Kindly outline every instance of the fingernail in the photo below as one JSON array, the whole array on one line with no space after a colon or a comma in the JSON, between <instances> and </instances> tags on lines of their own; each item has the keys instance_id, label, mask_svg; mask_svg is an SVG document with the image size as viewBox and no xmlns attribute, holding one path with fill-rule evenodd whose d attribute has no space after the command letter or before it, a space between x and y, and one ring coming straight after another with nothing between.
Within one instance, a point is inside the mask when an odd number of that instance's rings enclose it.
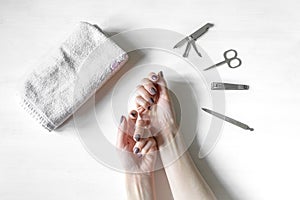
<instances>
[{"instance_id":1,"label":"fingernail","mask_svg":"<svg viewBox=\"0 0 300 200\"><path fill-rule=\"evenodd\" d=\"M120 121L120 123L121 125L124 119L124 116L122 114Z\"/></svg>"},{"instance_id":2,"label":"fingernail","mask_svg":"<svg viewBox=\"0 0 300 200\"><path fill-rule=\"evenodd\" d=\"M151 96L149 99L149 102L153 104L154 102L154 100Z\"/></svg>"},{"instance_id":3,"label":"fingernail","mask_svg":"<svg viewBox=\"0 0 300 200\"><path fill-rule=\"evenodd\" d=\"M159 73L160 77L164 77L163 74L163 72L161 70Z\"/></svg>"},{"instance_id":4,"label":"fingernail","mask_svg":"<svg viewBox=\"0 0 300 200\"><path fill-rule=\"evenodd\" d=\"M139 141L141 137L141 135L140 134L136 134L134 137L135 141Z\"/></svg>"},{"instance_id":5,"label":"fingernail","mask_svg":"<svg viewBox=\"0 0 300 200\"><path fill-rule=\"evenodd\" d=\"M138 114L134 111L133 111L130 113L133 118L136 118L136 114Z\"/></svg>"},{"instance_id":6,"label":"fingernail","mask_svg":"<svg viewBox=\"0 0 300 200\"><path fill-rule=\"evenodd\" d=\"M143 154L142 156L142 153L139 153L137 154L139 158L142 158Z\"/></svg>"},{"instance_id":7,"label":"fingernail","mask_svg":"<svg viewBox=\"0 0 300 200\"><path fill-rule=\"evenodd\" d=\"M151 94L155 95L156 93L156 89L153 87L151 87L150 90Z\"/></svg>"},{"instance_id":8,"label":"fingernail","mask_svg":"<svg viewBox=\"0 0 300 200\"><path fill-rule=\"evenodd\" d=\"M157 75L152 75L151 78L154 82L155 81L158 79Z\"/></svg>"},{"instance_id":9,"label":"fingernail","mask_svg":"<svg viewBox=\"0 0 300 200\"><path fill-rule=\"evenodd\" d=\"M135 155L136 154L139 152L139 148L138 147L134 147L133 151Z\"/></svg>"}]
</instances>

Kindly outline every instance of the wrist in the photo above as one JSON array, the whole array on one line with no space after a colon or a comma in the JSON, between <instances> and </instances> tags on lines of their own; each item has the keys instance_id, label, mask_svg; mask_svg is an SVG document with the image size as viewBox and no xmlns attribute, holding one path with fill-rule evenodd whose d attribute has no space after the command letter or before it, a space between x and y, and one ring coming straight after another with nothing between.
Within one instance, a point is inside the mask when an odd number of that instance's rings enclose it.
<instances>
[{"instance_id":1,"label":"wrist","mask_svg":"<svg viewBox=\"0 0 300 200\"><path fill-rule=\"evenodd\" d=\"M164 127L160 132L160 133L157 138L158 147L161 148L167 145L173 141L177 134L179 134L179 133L178 129L176 125L172 123L167 124L169 125L164 126Z\"/></svg>"},{"instance_id":2,"label":"wrist","mask_svg":"<svg viewBox=\"0 0 300 200\"><path fill-rule=\"evenodd\" d=\"M170 164L179 159L187 150L184 140L178 128L176 127L170 127L170 128L163 130L160 139L157 141L160 141L160 146L158 146L161 160L164 166L165 167L166 167Z\"/></svg>"},{"instance_id":3,"label":"wrist","mask_svg":"<svg viewBox=\"0 0 300 200\"><path fill-rule=\"evenodd\" d=\"M133 182L137 182L137 183L142 181L143 180L152 179L153 177L153 172L148 172L144 173L126 173L125 178L126 176L126 179L131 181Z\"/></svg>"},{"instance_id":4,"label":"wrist","mask_svg":"<svg viewBox=\"0 0 300 200\"><path fill-rule=\"evenodd\" d=\"M154 199L153 179L153 173L151 172L152 173L134 174L126 174L125 179L127 189L127 193L128 199L133 200L150 200Z\"/></svg>"}]
</instances>

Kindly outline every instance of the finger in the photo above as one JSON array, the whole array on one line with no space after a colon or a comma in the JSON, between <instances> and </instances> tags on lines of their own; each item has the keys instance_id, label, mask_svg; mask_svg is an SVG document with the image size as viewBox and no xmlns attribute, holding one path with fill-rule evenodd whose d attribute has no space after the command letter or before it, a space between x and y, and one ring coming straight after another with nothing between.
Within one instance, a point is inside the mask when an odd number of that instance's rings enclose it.
<instances>
[{"instance_id":1,"label":"finger","mask_svg":"<svg viewBox=\"0 0 300 200\"><path fill-rule=\"evenodd\" d=\"M150 108L150 103L147 102L149 101L146 101L143 97L139 96L136 96L135 101L137 105L137 106L139 113L141 109L138 107L141 107L145 110L149 110Z\"/></svg>"},{"instance_id":2,"label":"finger","mask_svg":"<svg viewBox=\"0 0 300 200\"><path fill-rule=\"evenodd\" d=\"M136 103L137 110L139 114L139 115L145 111L145 109L143 107Z\"/></svg>"},{"instance_id":3,"label":"finger","mask_svg":"<svg viewBox=\"0 0 300 200\"><path fill-rule=\"evenodd\" d=\"M133 135L133 139L137 142L141 140L139 139L141 139L143 134L144 134L144 121L142 120L137 120L135 126L135 130Z\"/></svg>"},{"instance_id":4,"label":"finger","mask_svg":"<svg viewBox=\"0 0 300 200\"><path fill-rule=\"evenodd\" d=\"M150 94L153 96L157 94L157 90L155 86L152 81L147 78L143 78L141 82L143 86L149 93Z\"/></svg>"},{"instance_id":5,"label":"finger","mask_svg":"<svg viewBox=\"0 0 300 200\"><path fill-rule=\"evenodd\" d=\"M153 72L151 72L148 74L148 78L153 82L156 83L159 79L158 75Z\"/></svg>"},{"instance_id":6,"label":"finger","mask_svg":"<svg viewBox=\"0 0 300 200\"><path fill-rule=\"evenodd\" d=\"M145 120L140 119L138 120L137 120L134 133L133 138L135 141L139 141L141 139L152 137L151 131L150 130L147 126L149 125L149 121L145 121Z\"/></svg>"},{"instance_id":7,"label":"finger","mask_svg":"<svg viewBox=\"0 0 300 200\"><path fill-rule=\"evenodd\" d=\"M128 122L127 133L131 136L133 136L135 128L136 121L138 117L138 112L135 110L131 110L128 115Z\"/></svg>"},{"instance_id":8,"label":"finger","mask_svg":"<svg viewBox=\"0 0 300 200\"><path fill-rule=\"evenodd\" d=\"M147 127L151 121L150 122L151 118L150 114L151 110L148 110L144 112L139 114L140 119L144 122L144 127Z\"/></svg>"},{"instance_id":9,"label":"finger","mask_svg":"<svg viewBox=\"0 0 300 200\"><path fill-rule=\"evenodd\" d=\"M138 118L138 114L136 110L131 110L129 113L129 117L134 120L136 120Z\"/></svg>"},{"instance_id":10,"label":"finger","mask_svg":"<svg viewBox=\"0 0 300 200\"><path fill-rule=\"evenodd\" d=\"M158 81L156 82L157 84L157 89L159 90L159 94L160 96L164 96L168 98L169 96L167 85L166 80L165 81L163 73L161 70L158 74Z\"/></svg>"},{"instance_id":11,"label":"finger","mask_svg":"<svg viewBox=\"0 0 300 200\"><path fill-rule=\"evenodd\" d=\"M123 148L126 144L127 143L126 134L127 122L126 118L122 115L120 120L120 124L118 128L117 144L118 149L119 148Z\"/></svg>"},{"instance_id":12,"label":"finger","mask_svg":"<svg viewBox=\"0 0 300 200\"><path fill-rule=\"evenodd\" d=\"M133 148L133 152L134 154L138 154L143 148L145 145L147 140L145 139L143 139L137 142L136 143Z\"/></svg>"},{"instance_id":13,"label":"finger","mask_svg":"<svg viewBox=\"0 0 300 200\"><path fill-rule=\"evenodd\" d=\"M142 148L141 150L140 148L140 154L144 155L150 152L157 150L157 147L155 139L152 137L153 138L149 138L146 143Z\"/></svg>"},{"instance_id":14,"label":"finger","mask_svg":"<svg viewBox=\"0 0 300 200\"><path fill-rule=\"evenodd\" d=\"M145 86L139 85L137 89L137 94L143 98L144 98L144 100L148 102L150 105L154 104L154 100L152 95L143 87Z\"/></svg>"}]
</instances>

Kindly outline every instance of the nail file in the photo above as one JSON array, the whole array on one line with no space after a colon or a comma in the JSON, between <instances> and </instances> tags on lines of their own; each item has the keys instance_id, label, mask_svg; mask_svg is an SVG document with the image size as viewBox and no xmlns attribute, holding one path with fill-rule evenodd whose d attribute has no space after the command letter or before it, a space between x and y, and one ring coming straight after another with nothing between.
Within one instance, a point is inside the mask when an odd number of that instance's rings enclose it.
<instances>
[{"instance_id":1,"label":"nail file","mask_svg":"<svg viewBox=\"0 0 300 200\"><path fill-rule=\"evenodd\" d=\"M237 126L246 130L254 131L254 129L249 127L249 126L243 123L229 117L225 116L221 114L205 108L203 108L201 109L208 113L216 117L228 122Z\"/></svg>"}]
</instances>

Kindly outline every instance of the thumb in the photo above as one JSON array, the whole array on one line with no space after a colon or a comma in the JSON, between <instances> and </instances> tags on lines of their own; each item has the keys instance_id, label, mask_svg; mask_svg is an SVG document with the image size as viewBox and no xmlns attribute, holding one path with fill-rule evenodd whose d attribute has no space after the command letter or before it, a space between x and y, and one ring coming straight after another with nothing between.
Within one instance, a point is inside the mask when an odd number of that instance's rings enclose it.
<instances>
[{"instance_id":1,"label":"thumb","mask_svg":"<svg viewBox=\"0 0 300 200\"><path fill-rule=\"evenodd\" d=\"M156 82L158 91L159 91L160 96L164 96L162 97L169 99L169 94L166 81L165 79L162 71L161 70L158 74L158 81Z\"/></svg>"}]
</instances>

